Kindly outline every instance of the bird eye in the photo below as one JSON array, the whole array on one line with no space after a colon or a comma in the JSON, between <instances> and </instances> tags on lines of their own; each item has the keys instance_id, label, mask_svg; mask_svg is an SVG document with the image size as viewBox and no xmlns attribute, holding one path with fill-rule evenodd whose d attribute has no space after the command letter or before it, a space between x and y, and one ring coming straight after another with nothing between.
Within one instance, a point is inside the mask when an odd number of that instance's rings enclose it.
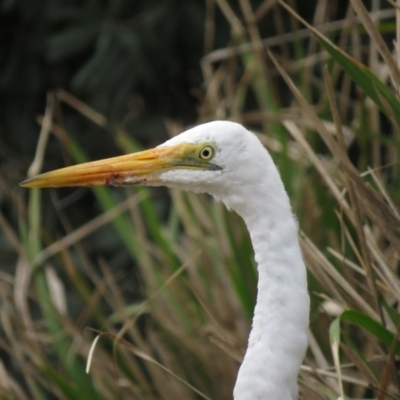
<instances>
[{"instance_id":1,"label":"bird eye","mask_svg":"<svg viewBox=\"0 0 400 400\"><path fill-rule=\"evenodd\" d=\"M199 154L199 158L206 161L210 160L214 155L215 153L215 149L210 145L206 145L200 150Z\"/></svg>"}]
</instances>

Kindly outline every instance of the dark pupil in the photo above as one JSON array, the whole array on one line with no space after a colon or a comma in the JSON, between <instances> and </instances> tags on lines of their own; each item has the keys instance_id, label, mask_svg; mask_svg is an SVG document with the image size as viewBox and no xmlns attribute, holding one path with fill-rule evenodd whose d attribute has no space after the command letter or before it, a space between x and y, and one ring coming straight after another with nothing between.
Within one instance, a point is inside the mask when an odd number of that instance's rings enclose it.
<instances>
[{"instance_id":1,"label":"dark pupil","mask_svg":"<svg viewBox=\"0 0 400 400\"><path fill-rule=\"evenodd\" d=\"M203 151L203 157L208 158L210 154L210 151L206 149L204 150Z\"/></svg>"}]
</instances>

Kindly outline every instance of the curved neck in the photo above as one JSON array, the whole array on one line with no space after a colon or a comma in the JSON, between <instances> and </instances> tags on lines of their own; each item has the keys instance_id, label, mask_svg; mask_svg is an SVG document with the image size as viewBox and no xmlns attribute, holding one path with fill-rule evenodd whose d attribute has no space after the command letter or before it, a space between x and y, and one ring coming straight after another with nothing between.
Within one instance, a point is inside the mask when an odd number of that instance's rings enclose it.
<instances>
[{"instance_id":1,"label":"curved neck","mask_svg":"<svg viewBox=\"0 0 400 400\"><path fill-rule=\"evenodd\" d=\"M307 291L306 271L297 236L297 224L292 214L289 200L277 171L274 166L273 192L270 186L261 182L251 189L252 197L246 196L246 207L237 204L231 205L245 221L252 240L259 277L257 298L247 352L240 368L234 392L234 400L273 399L288 400L297 399L297 378L307 345L307 332L309 316L309 297Z\"/></svg>"}]
</instances>

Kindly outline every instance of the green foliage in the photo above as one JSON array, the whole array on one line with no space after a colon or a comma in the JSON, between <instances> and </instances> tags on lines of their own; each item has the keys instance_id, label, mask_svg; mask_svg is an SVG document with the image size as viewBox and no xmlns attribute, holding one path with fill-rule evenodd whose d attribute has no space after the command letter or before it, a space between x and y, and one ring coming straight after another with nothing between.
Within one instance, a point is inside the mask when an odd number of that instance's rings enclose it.
<instances>
[{"instance_id":1,"label":"green foliage","mask_svg":"<svg viewBox=\"0 0 400 400\"><path fill-rule=\"evenodd\" d=\"M400 355L400 350L396 343L397 339L394 333L391 332L387 329L379 322L368 316L358 311L352 310L343 312L337 319L332 322L331 327L331 331L336 332L332 338L331 336L331 343L336 342L340 342L340 336L337 335L340 331L339 325L341 321L346 322L350 322L354 324L368 332L374 336L383 343L390 349L394 344L397 355Z\"/></svg>"}]
</instances>

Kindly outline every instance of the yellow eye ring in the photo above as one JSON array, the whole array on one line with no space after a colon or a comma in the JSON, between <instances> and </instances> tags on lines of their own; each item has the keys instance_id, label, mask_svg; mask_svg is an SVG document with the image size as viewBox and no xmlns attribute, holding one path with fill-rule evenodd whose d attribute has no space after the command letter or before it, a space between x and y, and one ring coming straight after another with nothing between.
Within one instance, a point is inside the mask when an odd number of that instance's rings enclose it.
<instances>
[{"instance_id":1,"label":"yellow eye ring","mask_svg":"<svg viewBox=\"0 0 400 400\"><path fill-rule=\"evenodd\" d=\"M214 157L215 151L214 147L210 145L207 144L200 149L199 154L199 158L203 160L208 161Z\"/></svg>"}]
</instances>

